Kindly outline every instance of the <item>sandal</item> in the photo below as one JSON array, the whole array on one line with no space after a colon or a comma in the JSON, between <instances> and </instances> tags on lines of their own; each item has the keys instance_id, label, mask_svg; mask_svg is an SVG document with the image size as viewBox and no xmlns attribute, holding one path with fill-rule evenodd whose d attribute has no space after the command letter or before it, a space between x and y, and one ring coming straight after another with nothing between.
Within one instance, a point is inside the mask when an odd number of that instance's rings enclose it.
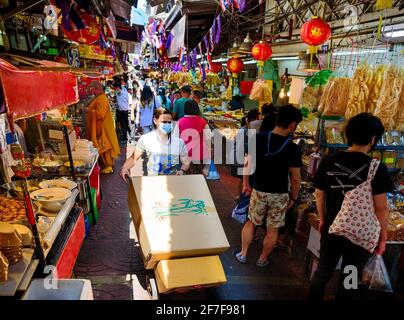
<instances>
[{"instance_id":1,"label":"sandal","mask_svg":"<svg viewBox=\"0 0 404 320\"><path fill-rule=\"evenodd\" d=\"M268 265L269 263L269 261L267 260L263 260L265 261L258 260L256 264L256 266L260 267L264 267Z\"/></svg>"},{"instance_id":2,"label":"sandal","mask_svg":"<svg viewBox=\"0 0 404 320\"><path fill-rule=\"evenodd\" d=\"M247 257L240 254L240 250L234 250L233 253L238 262L243 263L241 264L246 264L247 262Z\"/></svg>"}]
</instances>

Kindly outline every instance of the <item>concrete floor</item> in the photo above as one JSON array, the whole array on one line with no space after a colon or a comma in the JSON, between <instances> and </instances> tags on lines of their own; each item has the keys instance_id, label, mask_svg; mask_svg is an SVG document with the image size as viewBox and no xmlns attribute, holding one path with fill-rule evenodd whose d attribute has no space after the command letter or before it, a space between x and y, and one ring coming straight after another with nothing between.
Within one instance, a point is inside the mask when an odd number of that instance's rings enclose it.
<instances>
[{"instance_id":1,"label":"concrete floor","mask_svg":"<svg viewBox=\"0 0 404 320\"><path fill-rule=\"evenodd\" d=\"M149 299L145 287L145 273L133 230L127 203L127 185L120 179L118 172L126 156L125 148L122 153L116 164L114 174L102 175L101 180L103 198L102 205L97 226L91 227L90 233L84 242L74 271L77 278L83 278L91 280L95 299L102 300L118 299L123 300L136 300ZM228 281L225 285L215 288L202 291L192 291L185 294L174 294L162 295L161 299L169 300L180 299L219 299L223 300L246 299L304 299L307 293L308 281L304 273L304 257L299 254L300 250L293 250L291 255L285 248L279 248L274 251L271 264L265 268L259 268L255 266L261 247L260 241L254 242L250 250L249 263L245 266L235 260L232 253L240 244L240 234L242 226L231 218L231 212L234 206L238 191L238 179L231 177L228 168L218 167L221 180L208 182L210 189L231 248L220 256Z\"/></svg>"}]
</instances>

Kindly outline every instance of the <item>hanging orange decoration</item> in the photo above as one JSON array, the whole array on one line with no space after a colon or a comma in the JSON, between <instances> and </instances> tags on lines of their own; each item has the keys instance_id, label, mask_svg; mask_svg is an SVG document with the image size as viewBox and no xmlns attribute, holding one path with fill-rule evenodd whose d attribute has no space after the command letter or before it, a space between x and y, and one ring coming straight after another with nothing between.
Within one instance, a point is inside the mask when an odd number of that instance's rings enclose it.
<instances>
[{"instance_id":1,"label":"hanging orange decoration","mask_svg":"<svg viewBox=\"0 0 404 320\"><path fill-rule=\"evenodd\" d=\"M302 41L311 46L318 46L326 42L330 38L331 34L331 28L329 24L320 18L316 17L312 17L312 19L303 24L301 28L300 33Z\"/></svg>"},{"instance_id":2,"label":"hanging orange decoration","mask_svg":"<svg viewBox=\"0 0 404 320\"><path fill-rule=\"evenodd\" d=\"M263 62L267 61L272 55L272 50L270 45L264 41L260 41L259 43L254 45L251 52L253 57L257 60Z\"/></svg>"},{"instance_id":3,"label":"hanging orange decoration","mask_svg":"<svg viewBox=\"0 0 404 320\"><path fill-rule=\"evenodd\" d=\"M232 73L233 75L233 77L242 71L244 67L243 61L237 58L231 58L227 61L227 65L228 71Z\"/></svg>"}]
</instances>

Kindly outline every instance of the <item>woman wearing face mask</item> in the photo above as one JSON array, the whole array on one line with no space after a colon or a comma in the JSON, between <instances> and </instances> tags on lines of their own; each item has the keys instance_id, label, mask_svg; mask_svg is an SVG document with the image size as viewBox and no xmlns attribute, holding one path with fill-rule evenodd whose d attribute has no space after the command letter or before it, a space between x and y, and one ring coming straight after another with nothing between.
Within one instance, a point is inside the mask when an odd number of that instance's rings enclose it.
<instances>
[{"instance_id":1,"label":"woman wearing face mask","mask_svg":"<svg viewBox=\"0 0 404 320\"><path fill-rule=\"evenodd\" d=\"M130 174L130 170L134 167L136 163L143 155L147 155L147 175L151 176L156 175L182 175L190 168L190 162L188 158L188 153L183 140L171 134L173 129L173 117L171 111L161 108L155 110L153 120L154 130L147 134L140 137L134 152L125 162L120 172L120 176L126 181Z\"/></svg>"}]
</instances>

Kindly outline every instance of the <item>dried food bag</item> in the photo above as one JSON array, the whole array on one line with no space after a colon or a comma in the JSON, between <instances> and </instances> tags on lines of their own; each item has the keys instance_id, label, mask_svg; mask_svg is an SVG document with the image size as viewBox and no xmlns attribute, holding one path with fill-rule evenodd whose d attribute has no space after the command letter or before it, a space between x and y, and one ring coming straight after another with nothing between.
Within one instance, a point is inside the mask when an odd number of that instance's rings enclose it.
<instances>
[{"instance_id":1,"label":"dried food bag","mask_svg":"<svg viewBox=\"0 0 404 320\"><path fill-rule=\"evenodd\" d=\"M396 130L400 131L404 131L404 82L403 80L402 84L400 96L398 104L398 108L396 118L395 116L396 122Z\"/></svg>"},{"instance_id":2,"label":"dried food bag","mask_svg":"<svg viewBox=\"0 0 404 320\"><path fill-rule=\"evenodd\" d=\"M403 87L404 79L404 70L400 66L391 64L386 70L384 74L383 82L380 94L375 110L374 115L380 118L386 130L396 130L396 120L398 125L400 120L396 118L399 112L400 100Z\"/></svg>"},{"instance_id":3,"label":"dried food bag","mask_svg":"<svg viewBox=\"0 0 404 320\"><path fill-rule=\"evenodd\" d=\"M373 77L373 68L367 62L358 66L354 73L352 80L350 93L348 101L347 110L346 108L345 118L349 119L355 116L360 113L367 112L367 108L370 92L370 88Z\"/></svg>"},{"instance_id":4,"label":"dried food bag","mask_svg":"<svg viewBox=\"0 0 404 320\"><path fill-rule=\"evenodd\" d=\"M316 73L312 76L305 79L306 87L303 93L302 102L302 106L303 106L312 110L317 110L322 111L319 109L320 101L323 95L324 89L328 82L330 77L332 74L332 70L323 70Z\"/></svg>"},{"instance_id":5,"label":"dried food bag","mask_svg":"<svg viewBox=\"0 0 404 320\"><path fill-rule=\"evenodd\" d=\"M368 289L373 290L379 291L388 292L392 293L393 291L390 279L383 259L381 255L374 254L369 260L362 271L362 275L361 284L365 285Z\"/></svg>"},{"instance_id":6,"label":"dried food bag","mask_svg":"<svg viewBox=\"0 0 404 320\"><path fill-rule=\"evenodd\" d=\"M351 80L348 78L335 78L330 80L324 90L323 96L320 101L319 109L322 110L322 114L326 116L344 116L346 111L351 84Z\"/></svg>"}]
</instances>

